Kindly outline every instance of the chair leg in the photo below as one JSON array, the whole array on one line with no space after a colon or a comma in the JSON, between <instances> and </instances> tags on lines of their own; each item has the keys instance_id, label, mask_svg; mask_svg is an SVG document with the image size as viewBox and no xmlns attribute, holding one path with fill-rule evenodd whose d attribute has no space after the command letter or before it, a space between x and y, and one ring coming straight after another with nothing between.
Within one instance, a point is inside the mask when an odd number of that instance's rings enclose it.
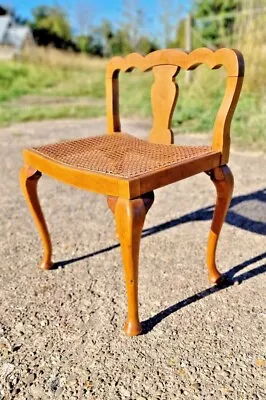
<instances>
[{"instance_id":1,"label":"chair leg","mask_svg":"<svg viewBox=\"0 0 266 400\"><path fill-rule=\"evenodd\" d=\"M208 273L209 281L213 283L218 283L221 277L221 273L217 269L215 259L216 254L216 250L220 232L228 210L231 200L233 190L234 182L233 176L231 171L227 165L222 166L214 169L210 172L211 179L216 187L217 197L211 228L209 235L207 247L207 259Z\"/></svg>"},{"instance_id":2,"label":"chair leg","mask_svg":"<svg viewBox=\"0 0 266 400\"><path fill-rule=\"evenodd\" d=\"M114 215L116 206L118 199L118 197L110 196L108 196L107 199L107 203L109 208L113 213ZM115 238L119 240L119 235L118 228L116 225Z\"/></svg>"},{"instance_id":3,"label":"chair leg","mask_svg":"<svg viewBox=\"0 0 266 400\"><path fill-rule=\"evenodd\" d=\"M20 181L21 187L30 211L33 217L35 223L40 235L43 245L44 249L44 253L43 258L39 266L42 269L46 270L51 268L53 264L51 260L52 253L52 249L50 237L49 233L42 210L39 201L37 191L37 185L40 178L42 174L38 171L29 166L25 165L21 168L20 175Z\"/></svg>"},{"instance_id":4,"label":"chair leg","mask_svg":"<svg viewBox=\"0 0 266 400\"><path fill-rule=\"evenodd\" d=\"M123 261L128 303L128 315L124 330L127 335L134 336L141 333L141 326L139 321L138 308L138 275L139 253L140 242L142 230L144 223L145 217L154 200L154 194L152 192L137 198L130 200L119 198L107 198L108 205L113 212L115 216L117 231L119 235Z\"/></svg>"}]
</instances>

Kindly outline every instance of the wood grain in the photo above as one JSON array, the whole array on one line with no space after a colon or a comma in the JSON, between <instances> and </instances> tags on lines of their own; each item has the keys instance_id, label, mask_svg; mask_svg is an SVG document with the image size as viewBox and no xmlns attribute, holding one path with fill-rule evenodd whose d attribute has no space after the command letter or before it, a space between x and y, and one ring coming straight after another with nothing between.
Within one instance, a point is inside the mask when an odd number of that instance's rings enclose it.
<instances>
[{"instance_id":1,"label":"wood grain","mask_svg":"<svg viewBox=\"0 0 266 400\"><path fill-rule=\"evenodd\" d=\"M138 271L140 239L145 217L154 200L153 190L203 172L210 174L217 191L217 199L207 246L207 263L210 282L218 283L221 275L216 266L215 258L217 245L220 233L231 199L233 188L233 178L231 170L224 164L228 162L230 147L230 125L242 86L244 71L244 62L241 53L232 49L220 49L215 52L203 47L188 54L182 51L173 49L156 51L144 57L136 53L131 54L124 58L115 57L108 63L106 71L106 96L108 133L121 132L119 112L119 83L118 79L120 70L128 73L135 67L145 71L152 70L155 78L151 91L151 100L153 112L153 124L149 140L155 143L162 143L173 147L173 135L171 129L171 121L178 94L178 87L175 82L175 78L181 68L191 70L203 63L214 69L224 66L227 73L226 90L214 124L212 148L196 155L192 153L186 158L167 166L155 167L150 172L137 175L130 179L108 174L104 172L100 173L67 165L59 160L44 156L33 149L25 149L23 155L25 164L20 171L21 186L28 205L40 234L44 249L44 255L40 266L43 270L51 268L52 247L49 234L37 195L37 183L42 173L74 186L106 195L108 204L115 216L117 232L120 240L123 260L128 302L128 316L125 328L126 334L131 336L138 335L141 331L138 310Z\"/></svg>"},{"instance_id":2,"label":"wood grain","mask_svg":"<svg viewBox=\"0 0 266 400\"><path fill-rule=\"evenodd\" d=\"M174 142L173 133L171 129L171 125L172 117L177 100L178 90L177 84L175 82L175 77L179 71L178 67L170 65L161 65L153 68L153 72L155 79L151 91L151 99L153 115L153 126L149 138L150 142L166 144L171 144Z\"/></svg>"},{"instance_id":3,"label":"wood grain","mask_svg":"<svg viewBox=\"0 0 266 400\"><path fill-rule=\"evenodd\" d=\"M227 74L226 90L214 124L212 145L213 149L222 152L221 165L228 162L230 147L230 128L232 119L239 97L242 85L244 73L244 60L242 55L238 50L225 48L214 51L207 48L200 48L188 53L175 49L170 49L158 50L147 55L143 56L137 53L132 53L125 57L115 57L111 59L107 65L106 72L106 93L107 115L107 128L109 133L120 132L121 128L119 112L119 94L118 77L120 71L129 72L136 68L145 71L162 67L161 71L165 71L172 66L177 67L177 74L180 68L187 70L192 70L205 63L209 68L214 69L224 67ZM168 141L172 136L170 131L171 120L173 109L168 110L170 119L165 116L167 115L164 111L161 123L156 122L155 126L160 126L160 133L157 129L155 134L151 134L150 140L160 143L172 143ZM169 99L172 95L172 77L168 76L168 82L165 78L165 90L164 97L168 96L167 91L170 90ZM156 121L159 119L156 111Z\"/></svg>"},{"instance_id":4,"label":"wood grain","mask_svg":"<svg viewBox=\"0 0 266 400\"><path fill-rule=\"evenodd\" d=\"M221 277L221 273L217 269L215 260L216 256L216 252L219 236L231 201L234 184L233 176L231 171L227 165L213 169L210 173L211 179L215 186L217 194L217 199L212 221L211 228L209 235L207 247L207 262L209 277L210 282L214 283L218 283Z\"/></svg>"},{"instance_id":5,"label":"wood grain","mask_svg":"<svg viewBox=\"0 0 266 400\"><path fill-rule=\"evenodd\" d=\"M43 244L44 252L42 260L39 266L42 269L46 270L51 268L53 264L51 259L52 255L52 247L49 233L42 210L39 201L37 191L37 185L40 178L42 174L35 169L25 164L21 169L20 174L20 182L22 190L30 211L40 235Z\"/></svg>"},{"instance_id":6,"label":"wood grain","mask_svg":"<svg viewBox=\"0 0 266 400\"><path fill-rule=\"evenodd\" d=\"M108 199L108 204L115 216L117 231L120 239L121 249L123 261L128 303L128 314L124 329L125 333L129 336L135 336L141 333L141 325L139 321L138 304L138 279L139 257L140 240L145 217L154 200L154 195L153 192L132 200L117 198L112 198Z\"/></svg>"},{"instance_id":7,"label":"wood grain","mask_svg":"<svg viewBox=\"0 0 266 400\"><path fill-rule=\"evenodd\" d=\"M43 156L36 152L26 149L23 152L25 164L33 165L35 169L52 177L63 182L79 188L88 190L105 195L131 199L153 190L196 174L213 168L220 165L221 153L217 152L209 153L203 156L199 156L192 159L187 159L168 167L161 168L146 174L130 179L126 179L77 168L73 168L65 164L57 162Z\"/></svg>"}]
</instances>

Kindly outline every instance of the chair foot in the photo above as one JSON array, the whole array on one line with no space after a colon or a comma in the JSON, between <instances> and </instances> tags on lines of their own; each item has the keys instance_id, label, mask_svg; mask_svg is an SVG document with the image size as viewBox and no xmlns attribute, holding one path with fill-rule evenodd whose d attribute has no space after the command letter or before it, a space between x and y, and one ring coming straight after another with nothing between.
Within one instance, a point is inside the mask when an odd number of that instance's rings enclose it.
<instances>
[{"instance_id":1,"label":"chair foot","mask_svg":"<svg viewBox=\"0 0 266 400\"><path fill-rule=\"evenodd\" d=\"M39 268L45 270L51 269L53 264L51 259L52 253L52 247L49 233L42 210L39 201L37 191L37 185L40 178L42 174L38 171L27 165L25 165L21 168L20 175L20 182L22 190L30 211L33 217L35 223L40 235L43 244L44 250L44 254L41 263L39 264Z\"/></svg>"},{"instance_id":2,"label":"chair foot","mask_svg":"<svg viewBox=\"0 0 266 400\"><path fill-rule=\"evenodd\" d=\"M47 262L43 261L39 264L39 268L42 270L50 270L52 268L53 264L53 263L51 260L50 262L46 261Z\"/></svg>"},{"instance_id":3,"label":"chair foot","mask_svg":"<svg viewBox=\"0 0 266 400\"><path fill-rule=\"evenodd\" d=\"M225 166L214 168L210 173L211 178L216 188L217 195L216 204L214 212L213 217L211 228L209 235L207 247L207 255L208 277L210 282L217 284L221 281L222 275L218 270L216 266L216 260L215 262L217 245L220 233L231 201L234 183L233 175L231 171L227 165L223 165Z\"/></svg>"},{"instance_id":4,"label":"chair foot","mask_svg":"<svg viewBox=\"0 0 266 400\"><path fill-rule=\"evenodd\" d=\"M109 207L113 212L115 217L117 230L120 239L121 249L124 267L124 271L126 286L128 305L128 314L127 321L124 328L125 333L129 336L135 336L141 334L141 325L139 321L138 304L138 276L139 254L140 242L142 230L146 215L154 200L154 194L152 192L131 200L120 198L109 198L107 199Z\"/></svg>"},{"instance_id":5,"label":"chair foot","mask_svg":"<svg viewBox=\"0 0 266 400\"><path fill-rule=\"evenodd\" d=\"M137 322L126 322L124 326L124 331L127 336L139 336L137 335L141 334L142 329L139 321Z\"/></svg>"}]
</instances>

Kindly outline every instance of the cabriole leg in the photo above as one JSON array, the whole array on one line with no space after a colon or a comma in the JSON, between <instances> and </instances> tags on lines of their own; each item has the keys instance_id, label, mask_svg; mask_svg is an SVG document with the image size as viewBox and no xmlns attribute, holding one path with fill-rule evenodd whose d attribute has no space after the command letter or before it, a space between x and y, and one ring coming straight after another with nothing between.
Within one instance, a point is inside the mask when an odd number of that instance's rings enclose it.
<instances>
[{"instance_id":1,"label":"cabriole leg","mask_svg":"<svg viewBox=\"0 0 266 400\"><path fill-rule=\"evenodd\" d=\"M207 247L207 259L208 273L209 281L213 283L217 283L221 277L221 273L217 269L215 260L216 256L216 250L220 232L223 224L231 201L234 183L233 175L231 171L227 165L223 165L225 166L218 167L209 172L212 180L216 188L217 195L216 204L214 212L213 217L211 228L209 235Z\"/></svg>"},{"instance_id":2,"label":"cabriole leg","mask_svg":"<svg viewBox=\"0 0 266 400\"><path fill-rule=\"evenodd\" d=\"M41 262L39 266L42 269L46 270L52 267L51 255L52 257L52 249L50 237L49 233L42 210L39 201L37 191L37 185L40 178L42 174L38 171L29 166L26 165L21 168L20 175L20 181L21 187L30 211L33 217L35 223L40 235L43 244L44 250L44 254Z\"/></svg>"},{"instance_id":3,"label":"cabriole leg","mask_svg":"<svg viewBox=\"0 0 266 400\"><path fill-rule=\"evenodd\" d=\"M154 200L154 194L152 192L135 199L130 200L121 198L113 199L115 198L108 199L108 204L115 216L117 231L120 239L121 249L124 267L124 271L128 303L128 317L124 329L126 334L130 336L134 336L141 333L141 326L139 321L138 306L138 275L139 253L141 235L145 217Z\"/></svg>"}]
</instances>

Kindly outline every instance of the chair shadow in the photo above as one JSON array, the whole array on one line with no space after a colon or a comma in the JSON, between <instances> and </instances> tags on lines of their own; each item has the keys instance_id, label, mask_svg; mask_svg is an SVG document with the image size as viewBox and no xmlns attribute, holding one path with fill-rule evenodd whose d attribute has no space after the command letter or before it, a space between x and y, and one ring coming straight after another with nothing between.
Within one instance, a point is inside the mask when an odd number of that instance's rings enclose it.
<instances>
[{"instance_id":1,"label":"chair shadow","mask_svg":"<svg viewBox=\"0 0 266 400\"><path fill-rule=\"evenodd\" d=\"M151 331L156 325L169 316L181 309L212 294L225 289L237 283L239 284L258 275L262 274L266 272L266 263L260 266L236 276L235 275L244 268L266 258L266 252L261 254L235 266L223 275L223 279L219 285L213 286L191 296L165 309L148 319L142 322L142 336ZM266 188L246 195L238 196L233 198L226 218L226 222L241 229L262 235L266 235L266 224L262 221L256 220L256 212L258 209L253 207L251 211L252 215L242 216L232 209L239 204L246 204L251 201L266 202ZM204 221L212 219L214 206L199 209L191 213L186 214L180 217L143 230L142 238L146 237L177 226L186 223L194 221ZM60 261L54 264L53 269L63 268L70 264L93 257L120 247L120 244L115 244L82 256L66 260Z\"/></svg>"},{"instance_id":2,"label":"chair shadow","mask_svg":"<svg viewBox=\"0 0 266 400\"><path fill-rule=\"evenodd\" d=\"M266 223L262 221L256 220L256 212L257 208L253 206L251 216L243 216L234 211L233 208L239 204L246 205L252 201L266 203L266 188L250 193L250 194L233 197L226 218L226 222L241 229L262 235L266 235ZM196 221L203 221L212 220L214 205L205 207L184 215L180 217L154 226L143 230L142 237L143 238L177 226L186 223ZM63 268L70 264L87 259L112 250L117 248L121 245L118 243L107 247L88 254L66 260L64 260L57 262L53 265L53 269Z\"/></svg>"},{"instance_id":3,"label":"chair shadow","mask_svg":"<svg viewBox=\"0 0 266 400\"><path fill-rule=\"evenodd\" d=\"M229 224L250 232L255 233L262 235L266 235L266 223L262 221L256 220L256 207L253 207L252 212L253 215L248 216L244 216L239 214L233 210L233 208L243 202L242 207L247 205L249 202L254 201L264 203L266 203L266 188L249 194L233 197L225 221ZM180 217L144 230L143 233L143 237L168 229L172 228L181 224L194 221L203 221L212 220L214 205L199 209L191 213L186 214ZM248 212L250 213L250 209Z\"/></svg>"},{"instance_id":4,"label":"chair shadow","mask_svg":"<svg viewBox=\"0 0 266 400\"><path fill-rule=\"evenodd\" d=\"M235 275L244 268L266 258L266 252L261 254L246 261L242 263L237 265L224 274L223 279L220 285L213 286L191 296L161 311L155 315L141 323L142 327L142 335L146 334L152 330L156 325L169 316L174 313L181 309L214 293L216 293L229 287L235 284L239 284L243 282L256 276L266 272L266 264L260 266L244 273L240 275L236 276Z\"/></svg>"}]
</instances>

